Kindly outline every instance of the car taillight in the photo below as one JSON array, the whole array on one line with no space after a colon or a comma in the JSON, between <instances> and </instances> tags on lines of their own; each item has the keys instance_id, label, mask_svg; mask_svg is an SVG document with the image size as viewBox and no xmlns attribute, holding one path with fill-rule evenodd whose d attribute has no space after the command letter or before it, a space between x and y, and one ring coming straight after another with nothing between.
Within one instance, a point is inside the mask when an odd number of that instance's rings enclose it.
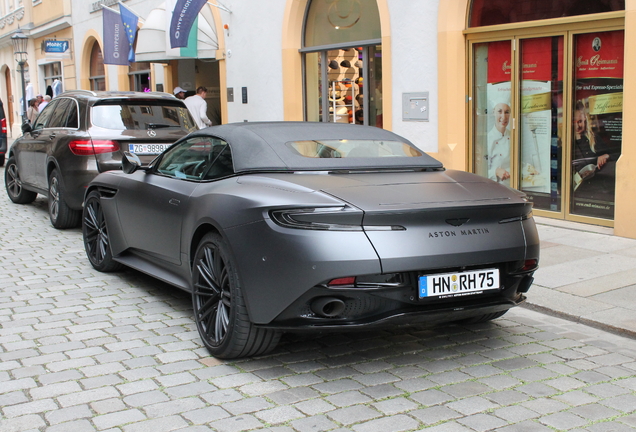
<instances>
[{"instance_id":1,"label":"car taillight","mask_svg":"<svg viewBox=\"0 0 636 432\"><path fill-rule=\"evenodd\" d=\"M538 260L536 259L528 259L524 261L524 265L521 269L521 271L526 271L535 270L538 266Z\"/></svg>"},{"instance_id":2,"label":"car taillight","mask_svg":"<svg viewBox=\"0 0 636 432\"><path fill-rule=\"evenodd\" d=\"M73 154L77 155L84 156L114 152L118 151L120 147L117 142L109 140L74 140L69 143L69 147Z\"/></svg>"},{"instance_id":3,"label":"car taillight","mask_svg":"<svg viewBox=\"0 0 636 432\"><path fill-rule=\"evenodd\" d=\"M0 118L0 129L2 133L6 134L7 132L7 127L6 118L2 118L1 120Z\"/></svg>"},{"instance_id":4,"label":"car taillight","mask_svg":"<svg viewBox=\"0 0 636 432\"><path fill-rule=\"evenodd\" d=\"M350 285L354 285L355 283L355 277L345 277L341 278L333 279L327 283L328 286L335 286Z\"/></svg>"}]
</instances>

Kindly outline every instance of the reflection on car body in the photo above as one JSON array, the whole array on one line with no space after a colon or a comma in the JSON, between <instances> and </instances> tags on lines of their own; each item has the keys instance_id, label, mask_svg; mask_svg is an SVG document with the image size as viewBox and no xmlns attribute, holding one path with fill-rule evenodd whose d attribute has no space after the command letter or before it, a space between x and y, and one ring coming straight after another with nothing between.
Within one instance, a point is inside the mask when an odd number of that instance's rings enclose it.
<instances>
[{"instance_id":1,"label":"reflection on car body","mask_svg":"<svg viewBox=\"0 0 636 432\"><path fill-rule=\"evenodd\" d=\"M127 265L192 293L195 321L203 342L213 355L224 358L258 355L274 349L283 331L371 328L381 325L492 320L524 301L539 260L539 242L530 204L522 193L469 173L449 170L398 135L373 127L320 123L278 122L232 124L207 128L183 138L146 167L133 154L123 157L124 172L101 173L89 186L85 200L83 232L86 251L91 264L100 271L113 271Z\"/></svg>"}]
</instances>

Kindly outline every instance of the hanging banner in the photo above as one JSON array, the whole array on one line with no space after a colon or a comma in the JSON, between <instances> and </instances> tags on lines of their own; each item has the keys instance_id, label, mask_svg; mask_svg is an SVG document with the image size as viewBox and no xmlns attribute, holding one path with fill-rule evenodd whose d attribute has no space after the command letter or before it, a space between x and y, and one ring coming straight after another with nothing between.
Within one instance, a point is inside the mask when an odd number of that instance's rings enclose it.
<instances>
[{"instance_id":1,"label":"hanging banner","mask_svg":"<svg viewBox=\"0 0 636 432\"><path fill-rule=\"evenodd\" d=\"M128 59L130 46L127 40L123 23L119 13L107 7L102 7L103 21L103 60L104 64L121 65L129 65Z\"/></svg>"},{"instance_id":2,"label":"hanging banner","mask_svg":"<svg viewBox=\"0 0 636 432\"><path fill-rule=\"evenodd\" d=\"M573 113L572 178L572 196L571 209L572 213L586 216L613 219L614 215L616 172L616 162L621 153L622 128L624 42L624 31L612 31L577 35L575 40L576 44L575 61L575 81Z\"/></svg>"},{"instance_id":3,"label":"hanging banner","mask_svg":"<svg viewBox=\"0 0 636 432\"><path fill-rule=\"evenodd\" d=\"M207 2L207 0L177 0L173 9L170 21L169 35L170 37L170 48L183 48L188 46L188 41L192 27L200 11Z\"/></svg>"},{"instance_id":4,"label":"hanging banner","mask_svg":"<svg viewBox=\"0 0 636 432\"><path fill-rule=\"evenodd\" d=\"M124 27L129 46L129 51L128 60L130 63L135 62L135 54L133 45L137 33L138 27L138 16L120 2L120 12L122 23Z\"/></svg>"}]
</instances>

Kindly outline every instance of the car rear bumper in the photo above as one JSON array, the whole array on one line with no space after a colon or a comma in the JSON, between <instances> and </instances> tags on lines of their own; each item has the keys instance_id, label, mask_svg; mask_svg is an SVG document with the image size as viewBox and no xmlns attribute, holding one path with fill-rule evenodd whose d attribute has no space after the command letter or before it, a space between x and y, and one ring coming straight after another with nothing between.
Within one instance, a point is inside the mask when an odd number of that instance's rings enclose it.
<instances>
[{"instance_id":1,"label":"car rear bumper","mask_svg":"<svg viewBox=\"0 0 636 432\"><path fill-rule=\"evenodd\" d=\"M389 324L429 323L433 324L460 320L507 310L525 301L524 293L528 291L533 281L533 270L524 272L512 273L507 271L520 263L512 262L497 266L501 273L501 289L450 298L419 298L418 293L417 281L422 272L411 272L404 274L404 282L394 286L358 287L335 288L324 286L313 287L295 301L270 323L265 327L289 330L294 329L314 330L339 328L338 329L378 326ZM326 301L331 301L342 308L339 312L334 309L320 309Z\"/></svg>"}]
</instances>

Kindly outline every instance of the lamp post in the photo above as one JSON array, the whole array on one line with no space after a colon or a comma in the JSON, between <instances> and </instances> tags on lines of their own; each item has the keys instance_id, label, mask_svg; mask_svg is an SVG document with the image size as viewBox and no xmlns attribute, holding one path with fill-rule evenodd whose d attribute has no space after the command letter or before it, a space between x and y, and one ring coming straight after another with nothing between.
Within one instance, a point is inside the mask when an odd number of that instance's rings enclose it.
<instances>
[{"instance_id":1,"label":"lamp post","mask_svg":"<svg viewBox=\"0 0 636 432\"><path fill-rule=\"evenodd\" d=\"M22 96L23 102L22 106L23 114L22 116L23 124L26 120L27 105L26 94L26 90L24 72L24 66L27 60L27 47L28 39L26 35L18 28L15 34L11 38L14 50L14 55L20 68L22 92Z\"/></svg>"}]
</instances>

